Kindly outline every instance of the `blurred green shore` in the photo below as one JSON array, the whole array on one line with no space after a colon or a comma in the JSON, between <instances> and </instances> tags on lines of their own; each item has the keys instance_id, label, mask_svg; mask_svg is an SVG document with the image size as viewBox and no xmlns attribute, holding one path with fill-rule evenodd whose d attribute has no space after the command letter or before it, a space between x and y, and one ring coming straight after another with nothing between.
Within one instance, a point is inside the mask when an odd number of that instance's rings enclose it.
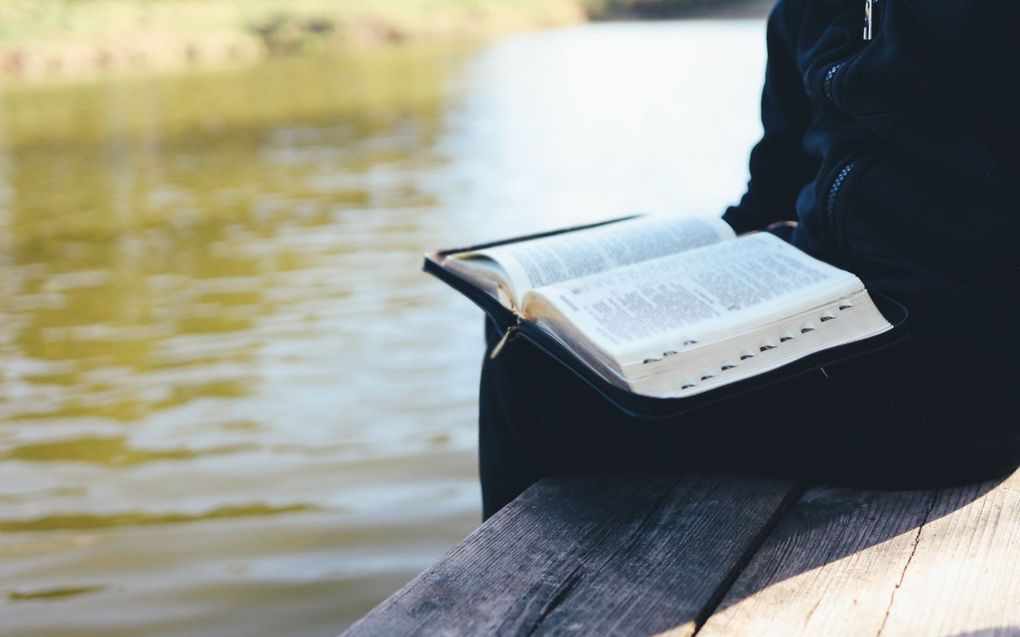
<instances>
[{"instance_id":1,"label":"blurred green shore","mask_svg":"<svg viewBox=\"0 0 1020 637\"><path fill-rule=\"evenodd\" d=\"M56 81L104 75L237 65L268 57L330 52L356 52L409 43L433 42L450 43L473 42L508 33L608 19L662 18L721 11L750 4L761 7L763 0L10 0L0 1L0 79L7 81Z\"/></svg>"}]
</instances>

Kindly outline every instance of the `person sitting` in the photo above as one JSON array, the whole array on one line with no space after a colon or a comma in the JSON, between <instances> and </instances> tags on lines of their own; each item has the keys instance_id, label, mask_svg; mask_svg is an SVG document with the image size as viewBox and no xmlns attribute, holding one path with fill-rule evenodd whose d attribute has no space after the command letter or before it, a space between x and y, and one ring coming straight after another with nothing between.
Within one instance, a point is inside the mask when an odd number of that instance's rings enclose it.
<instances>
[{"instance_id":1,"label":"person sitting","mask_svg":"<svg viewBox=\"0 0 1020 637\"><path fill-rule=\"evenodd\" d=\"M750 155L750 183L742 199L722 216L739 233L767 230L778 234L809 254L854 273L869 287L901 302L911 311L911 338L889 348L660 421L625 414L525 342L482 365L479 443L484 517L492 515L540 477L563 472L725 471L844 485L895 488L934 487L988 479L1012 471L1020 462L1020 334L1020 46L1011 31L1020 15L1017 3L987 0L867 0L867 25L860 0L779 0L768 17L768 56L761 110L765 134ZM490 350L500 335L490 323L487 332Z\"/></svg>"}]
</instances>

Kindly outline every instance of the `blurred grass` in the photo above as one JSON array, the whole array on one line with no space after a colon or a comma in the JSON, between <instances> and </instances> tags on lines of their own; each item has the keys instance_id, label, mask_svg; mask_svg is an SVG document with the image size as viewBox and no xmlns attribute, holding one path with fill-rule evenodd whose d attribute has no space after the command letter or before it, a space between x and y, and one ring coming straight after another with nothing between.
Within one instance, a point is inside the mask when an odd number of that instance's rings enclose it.
<instances>
[{"instance_id":1,"label":"blurred grass","mask_svg":"<svg viewBox=\"0 0 1020 637\"><path fill-rule=\"evenodd\" d=\"M577 23L586 17L579 0L75 0L1 0L0 5L0 75L10 77L61 77L129 70L147 71L188 66L229 64L267 56L368 48L409 42L478 40L507 32Z\"/></svg>"},{"instance_id":2,"label":"blurred grass","mask_svg":"<svg viewBox=\"0 0 1020 637\"><path fill-rule=\"evenodd\" d=\"M111 72L164 70L192 66L229 65L261 57L363 49L412 42L471 42L514 31L562 26L596 19L669 17L702 7L732 4L739 0L0 0L0 77L41 78L78 77Z\"/></svg>"},{"instance_id":3,"label":"blurred grass","mask_svg":"<svg viewBox=\"0 0 1020 637\"><path fill-rule=\"evenodd\" d=\"M0 4L0 41L5 43L29 41L58 34L76 37L137 37L139 31L173 31L198 37L214 33L259 31L280 22L296 22L313 35L329 33L342 37L362 28L391 30L393 36L439 34L470 24L483 32L494 27L537 26L577 18L581 0L189 0L3 0Z\"/></svg>"},{"instance_id":4,"label":"blurred grass","mask_svg":"<svg viewBox=\"0 0 1020 637\"><path fill-rule=\"evenodd\" d=\"M628 14L664 15L700 4L720 4L721 0L260 0L3 0L0 4L0 39L4 42L24 42L59 31L83 35L110 34L156 20L165 21L164 27L183 27L198 34L225 28L243 29L289 18L320 19L340 28L361 22L381 21L404 33L435 31L469 22L480 25L533 26L586 17L598 19Z\"/></svg>"}]
</instances>

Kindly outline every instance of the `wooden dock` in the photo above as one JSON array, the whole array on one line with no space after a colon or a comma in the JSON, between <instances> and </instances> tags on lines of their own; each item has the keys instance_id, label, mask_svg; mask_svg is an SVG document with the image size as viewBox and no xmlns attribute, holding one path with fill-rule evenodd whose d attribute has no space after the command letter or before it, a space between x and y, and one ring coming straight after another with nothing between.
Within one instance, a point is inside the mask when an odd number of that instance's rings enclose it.
<instances>
[{"instance_id":1,"label":"wooden dock","mask_svg":"<svg viewBox=\"0 0 1020 637\"><path fill-rule=\"evenodd\" d=\"M463 635L779 636L816 635L1019 637L1020 633L1020 472L1003 481L952 489L896 492L804 487L793 483L727 476L555 478L537 484L352 627L344 636Z\"/></svg>"}]
</instances>

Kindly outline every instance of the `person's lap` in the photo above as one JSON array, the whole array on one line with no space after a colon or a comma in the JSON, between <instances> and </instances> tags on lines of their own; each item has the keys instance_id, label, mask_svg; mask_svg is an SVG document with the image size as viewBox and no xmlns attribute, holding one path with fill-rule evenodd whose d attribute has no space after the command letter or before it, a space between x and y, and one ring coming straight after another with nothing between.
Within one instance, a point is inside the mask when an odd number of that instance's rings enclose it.
<instances>
[{"instance_id":1,"label":"person's lap","mask_svg":"<svg viewBox=\"0 0 1020 637\"><path fill-rule=\"evenodd\" d=\"M790 380L662 420L629 417L524 340L515 341L494 360L486 359L483 368L480 411L480 460L486 518L539 478L557 473L723 471L855 486L906 488L971 482L1007 472L1020 458L1016 401L1000 375L976 361L970 363L917 335L902 344ZM487 323L489 350L500 335Z\"/></svg>"}]
</instances>

